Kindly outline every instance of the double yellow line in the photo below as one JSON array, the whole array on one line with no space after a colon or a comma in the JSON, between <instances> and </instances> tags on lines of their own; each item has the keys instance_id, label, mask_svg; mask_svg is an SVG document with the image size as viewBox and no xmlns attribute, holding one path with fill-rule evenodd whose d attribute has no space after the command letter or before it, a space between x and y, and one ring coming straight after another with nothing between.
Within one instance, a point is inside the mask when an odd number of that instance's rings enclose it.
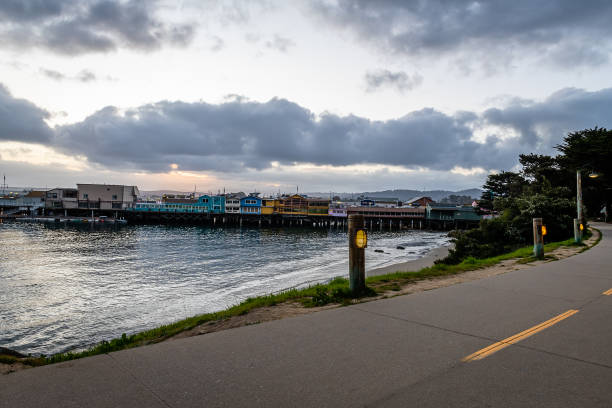
<instances>
[{"instance_id":1,"label":"double yellow line","mask_svg":"<svg viewBox=\"0 0 612 408\"><path fill-rule=\"evenodd\" d=\"M504 348L516 343L541 331L579 312L577 310L568 310L568 311L530 328L524 331L500 341L469 355L462 359L463 362L468 362L482 359Z\"/></svg>"}]
</instances>

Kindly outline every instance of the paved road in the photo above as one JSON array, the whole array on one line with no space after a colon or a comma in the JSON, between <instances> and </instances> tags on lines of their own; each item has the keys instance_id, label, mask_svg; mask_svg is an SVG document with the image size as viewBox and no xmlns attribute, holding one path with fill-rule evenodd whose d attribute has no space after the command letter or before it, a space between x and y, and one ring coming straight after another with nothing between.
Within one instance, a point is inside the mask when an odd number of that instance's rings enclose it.
<instances>
[{"instance_id":1,"label":"paved road","mask_svg":"<svg viewBox=\"0 0 612 408\"><path fill-rule=\"evenodd\" d=\"M200 336L0 376L0 407L136 407L295 406L502 407L612 407L612 296L602 294L612 287L612 227L601 225L605 237L598 246L584 253L564 260L489 278L435 290ZM515 343L478 360L462 361L465 357L507 338ZM561 317L547 325L537 326L557 316Z\"/></svg>"}]
</instances>

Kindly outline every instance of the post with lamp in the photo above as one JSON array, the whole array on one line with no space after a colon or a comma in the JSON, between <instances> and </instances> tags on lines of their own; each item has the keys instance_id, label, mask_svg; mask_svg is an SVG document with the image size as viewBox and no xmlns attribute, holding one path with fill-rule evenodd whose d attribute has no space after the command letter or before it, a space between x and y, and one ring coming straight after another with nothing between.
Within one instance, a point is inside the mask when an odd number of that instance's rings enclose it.
<instances>
[{"instance_id":1,"label":"post with lamp","mask_svg":"<svg viewBox=\"0 0 612 408\"><path fill-rule=\"evenodd\" d=\"M536 258L541 259L544 257L544 252L543 239L547 232L546 228L543 224L542 218L533 218L533 227L534 247L533 251Z\"/></svg>"},{"instance_id":2,"label":"post with lamp","mask_svg":"<svg viewBox=\"0 0 612 408\"><path fill-rule=\"evenodd\" d=\"M357 214L351 214L348 218L349 259L349 285L351 293L355 295L365 292L365 249L367 246L367 233L364 226L364 216Z\"/></svg>"},{"instance_id":3,"label":"post with lamp","mask_svg":"<svg viewBox=\"0 0 612 408\"><path fill-rule=\"evenodd\" d=\"M581 169L577 169L576 173L577 187L577 217L574 221L574 232L575 242L578 243L582 242L583 233L584 227L583 200L582 195L582 186ZM595 171L589 171L588 177L593 179L597 178L601 175Z\"/></svg>"},{"instance_id":4,"label":"post with lamp","mask_svg":"<svg viewBox=\"0 0 612 408\"><path fill-rule=\"evenodd\" d=\"M574 221L574 236L576 244L582 242L582 233L581 229L582 225L582 190L581 171L579 168L576 172L577 192L576 205L577 203L577 217Z\"/></svg>"}]
</instances>

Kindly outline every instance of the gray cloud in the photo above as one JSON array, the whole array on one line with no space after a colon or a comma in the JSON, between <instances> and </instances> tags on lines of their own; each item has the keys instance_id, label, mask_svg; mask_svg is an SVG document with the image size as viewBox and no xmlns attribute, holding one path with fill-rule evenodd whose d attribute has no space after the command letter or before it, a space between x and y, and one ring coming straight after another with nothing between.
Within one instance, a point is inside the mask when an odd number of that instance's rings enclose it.
<instances>
[{"instance_id":1,"label":"gray cloud","mask_svg":"<svg viewBox=\"0 0 612 408\"><path fill-rule=\"evenodd\" d=\"M66 79L66 75L58 71L48 69L40 68L40 73L52 80L61 81L65 79Z\"/></svg>"},{"instance_id":2,"label":"gray cloud","mask_svg":"<svg viewBox=\"0 0 612 408\"><path fill-rule=\"evenodd\" d=\"M489 109L480 114L464 111L449 115L430 108L414 111L398 119L375 121L360 117L329 114L318 115L292 102L276 98L264 103L251 101L243 97L232 97L219 104L172 102L164 101L123 111L111 106L98 111L80 122L49 129L44 121L50 114L27 101L13 98L3 86L0 90L0 140L12 140L44 144L70 155L85 155L91 163L114 169L137 169L154 172L167 171L174 162L182 170L236 173L273 168L275 162L288 165L299 163L338 166L362 164L378 164L446 171L458 166L466 168L508 169L517 164L518 153L550 153L569 131L593 127L612 127L612 88L593 92L577 89L562 89L541 102L513 99L506 107ZM490 132L483 143L474 140L474 129Z\"/></svg>"},{"instance_id":3,"label":"gray cloud","mask_svg":"<svg viewBox=\"0 0 612 408\"><path fill-rule=\"evenodd\" d=\"M326 114L318 118L310 111L284 99L273 99L265 103L245 101L239 99L216 105L201 103L163 102L139 107L122 114L112 106L97 112L79 123L58 128L55 146L67 153L86 155L90 161L110 167L140 168L150 171L167 171L171 163L177 163L180 169L197 171L210 170L229 172L270 168L275 161L283 164L306 163L335 166L379 163L410 168L423 167L439 170L448 170L456 166L471 167L478 164L492 169L500 165L511 166L516 159L516 146L504 146L499 139L492 137L484 144L473 142L469 125L476 116L464 112L449 116L429 108L413 112L397 120L374 121L354 116L341 116Z\"/></svg>"},{"instance_id":4,"label":"gray cloud","mask_svg":"<svg viewBox=\"0 0 612 408\"><path fill-rule=\"evenodd\" d=\"M95 74L91 71L87 70L83 70L79 72L75 78L80 81L83 82L88 82L95 81L97 78Z\"/></svg>"},{"instance_id":5,"label":"gray cloud","mask_svg":"<svg viewBox=\"0 0 612 408\"><path fill-rule=\"evenodd\" d=\"M393 88L401 92L409 91L421 85L423 81L423 77L417 73L416 73L411 76L402 71L394 72L387 70L378 70L376 71L370 71L366 72L364 79L366 83L366 90L369 92L373 92L382 88Z\"/></svg>"},{"instance_id":6,"label":"gray cloud","mask_svg":"<svg viewBox=\"0 0 612 408\"><path fill-rule=\"evenodd\" d=\"M560 142L560 137L571 131L595 127L594 126L612 128L612 88L591 92L582 89L566 88L556 92L540 103L529 102L524 100L516 100L503 109L493 108L487 110L482 114L482 118L486 124L508 127L513 130L519 135L520 143L529 148L535 148L551 151L554 146Z\"/></svg>"},{"instance_id":7,"label":"gray cloud","mask_svg":"<svg viewBox=\"0 0 612 408\"><path fill-rule=\"evenodd\" d=\"M578 2L571 0L556 0L545 2L534 2L530 0L478 2L471 0L444 1L440 0L424 1L384 0L373 2L365 0L339 0L335 2L317 2L313 7L317 15L339 28L351 30L361 39L383 49L397 54L438 56L442 53L462 53L469 52L486 57L487 63L497 59L506 60L511 55L523 55L528 52L551 63L561 64L567 67L579 65L598 65L609 59L612 30L612 3L605 0Z\"/></svg>"},{"instance_id":8,"label":"gray cloud","mask_svg":"<svg viewBox=\"0 0 612 408\"><path fill-rule=\"evenodd\" d=\"M47 125L44 120L50 117L49 112L39 108L29 101L22 99L14 98L4 86L0 83L0 141L13 141L48 144L52 142L53 136L53 132Z\"/></svg>"},{"instance_id":9,"label":"gray cloud","mask_svg":"<svg viewBox=\"0 0 612 408\"><path fill-rule=\"evenodd\" d=\"M225 43L223 39L217 36L211 36L211 40L212 44L210 47L210 51L216 52L220 51L225 47Z\"/></svg>"},{"instance_id":10,"label":"gray cloud","mask_svg":"<svg viewBox=\"0 0 612 408\"><path fill-rule=\"evenodd\" d=\"M39 71L41 74L53 80L60 81L66 80L70 80L82 82L90 82L95 81L99 78L91 71L86 69L82 70L74 76L67 75L55 70L41 68Z\"/></svg>"},{"instance_id":11,"label":"gray cloud","mask_svg":"<svg viewBox=\"0 0 612 408\"><path fill-rule=\"evenodd\" d=\"M268 40L265 44L267 48L274 49L284 53L287 52L290 47L295 46L295 43L291 39L285 38L276 34L271 38L273 39Z\"/></svg>"},{"instance_id":12,"label":"gray cloud","mask_svg":"<svg viewBox=\"0 0 612 408\"><path fill-rule=\"evenodd\" d=\"M121 0L88 0L84 1L68 0L9 0L0 2L0 39L7 46L22 48L33 47L47 49L61 54L74 55L95 52L105 52L112 51L120 47L125 47L147 51L156 50L167 44L178 46L184 46L192 40L195 28L189 24L167 24L161 21L155 16L157 9L157 1Z\"/></svg>"}]
</instances>

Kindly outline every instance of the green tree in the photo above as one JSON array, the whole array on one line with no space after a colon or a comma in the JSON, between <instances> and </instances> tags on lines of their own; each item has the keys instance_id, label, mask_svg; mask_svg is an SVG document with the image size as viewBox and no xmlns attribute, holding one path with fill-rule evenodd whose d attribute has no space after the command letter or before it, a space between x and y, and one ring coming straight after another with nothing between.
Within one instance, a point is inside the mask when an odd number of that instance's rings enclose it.
<instances>
[{"instance_id":1,"label":"green tree","mask_svg":"<svg viewBox=\"0 0 612 408\"><path fill-rule=\"evenodd\" d=\"M572 192L576 194L575 170L583 170L583 200L589 217L598 216L602 207L606 206L609 215L612 201L612 130L596 127L571 133L566 136L561 144L555 147L563 154L558 157L560 165L567 170L572 172L574 179L571 184ZM589 178L588 174L599 174L598 178Z\"/></svg>"}]
</instances>

